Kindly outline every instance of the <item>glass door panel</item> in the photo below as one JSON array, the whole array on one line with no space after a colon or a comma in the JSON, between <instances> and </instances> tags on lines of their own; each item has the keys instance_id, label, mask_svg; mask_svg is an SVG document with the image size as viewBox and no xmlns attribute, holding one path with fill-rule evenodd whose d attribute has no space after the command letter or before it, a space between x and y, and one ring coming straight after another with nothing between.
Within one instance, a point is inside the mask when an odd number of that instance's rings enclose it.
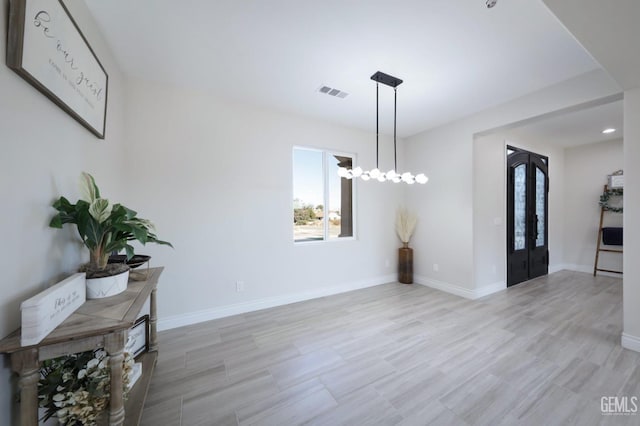
<instances>
[{"instance_id":1,"label":"glass door panel","mask_svg":"<svg viewBox=\"0 0 640 426\"><path fill-rule=\"evenodd\" d=\"M546 175L540 168L536 167L536 171L535 186L536 190L535 199L536 222L535 226L536 236L536 247L541 247L546 245L545 237L546 234L545 229L546 195Z\"/></svg>"},{"instance_id":2,"label":"glass door panel","mask_svg":"<svg viewBox=\"0 0 640 426\"><path fill-rule=\"evenodd\" d=\"M526 176L527 164L522 164L514 168L514 245L513 250L519 250L524 249L526 245L526 183L527 185Z\"/></svg>"}]
</instances>

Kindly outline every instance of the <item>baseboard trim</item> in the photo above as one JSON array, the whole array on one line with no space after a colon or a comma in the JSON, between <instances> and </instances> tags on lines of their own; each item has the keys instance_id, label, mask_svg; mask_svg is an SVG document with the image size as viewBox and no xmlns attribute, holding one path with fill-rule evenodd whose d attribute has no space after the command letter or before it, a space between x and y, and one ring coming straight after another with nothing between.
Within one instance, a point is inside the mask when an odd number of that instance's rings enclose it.
<instances>
[{"instance_id":1,"label":"baseboard trim","mask_svg":"<svg viewBox=\"0 0 640 426\"><path fill-rule=\"evenodd\" d=\"M623 332L621 338L621 345L625 348L636 352L640 352L640 337L633 336Z\"/></svg>"},{"instance_id":2,"label":"baseboard trim","mask_svg":"<svg viewBox=\"0 0 640 426\"><path fill-rule=\"evenodd\" d=\"M548 272L548 274L550 274L564 270L574 270L568 267L571 265L560 264L556 264L558 265L549 265Z\"/></svg>"},{"instance_id":3,"label":"baseboard trim","mask_svg":"<svg viewBox=\"0 0 640 426\"><path fill-rule=\"evenodd\" d=\"M566 270L586 273L593 274L593 265L563 264L558 266L555 268L550 268L549 273L556 272L562 270ZM613 273L605 272L598 271L598 275L617 278L622 278L622 275Z\"/></svg>"},{"instance_id":4,"label":"baseboard trim","mask_svg":"<svg viewBox=\"0 0 640 426\"><path fill-rule=\"evenodd\" d=\"M506 282L500 281L475 289L476 298L481 298L506 289Z\"/></svg>"},{"instance_id":5,"label":"baseboard trim","mask_svg":"<svg viewBox=\"0 0 640 426\"><path fill-rule=\"evenodd\" d=\"M444 282L421 276L414 276L414 282L418 284L439 290L462 297L473 300L495 293L502 290L506 289L506 282L498 282L474 289L470 289L457 285Z\"/></svg>"},{"instance_id":6,"label":"baseboard trim","mask_svg":"<svg viewBox=\"0 0 640 426\"><path fill-rule=\"evenodd\" d=\"M319 289L287 295L270 297L228 305L182 314L180 314L158 319L158 330L161 331L226 317L294 303L347 292L360 289L397 281L396 275L391 274L376 278L348 283L336 286L324 287Z\"/></svg>"}]
</instances>

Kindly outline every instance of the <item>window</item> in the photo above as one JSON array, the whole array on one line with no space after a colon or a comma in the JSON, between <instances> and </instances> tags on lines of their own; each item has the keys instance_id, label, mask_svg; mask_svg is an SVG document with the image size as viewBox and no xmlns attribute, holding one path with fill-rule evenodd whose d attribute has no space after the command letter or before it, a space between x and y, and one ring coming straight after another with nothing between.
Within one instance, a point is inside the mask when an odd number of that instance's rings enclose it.
<instances>
[{"instance_id":1,"label":"window","mask_svg":"<svg viewBox=\"0 0 640 426\"><path fill-rule=\"evenodd\" d=\"M314 149L295 147L293 151L293 236L295 242L334 240L353 236L353 181L338 176L337 172L339 167L351 168L353 163L353 155Z\"/></svg>"}]
</instances>

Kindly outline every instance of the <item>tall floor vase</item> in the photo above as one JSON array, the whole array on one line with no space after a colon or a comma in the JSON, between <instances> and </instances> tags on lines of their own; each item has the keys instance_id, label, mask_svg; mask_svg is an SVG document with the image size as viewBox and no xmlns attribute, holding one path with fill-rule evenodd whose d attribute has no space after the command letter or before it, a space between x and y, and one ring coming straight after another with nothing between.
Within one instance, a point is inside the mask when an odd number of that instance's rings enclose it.
<instances>
[{"instance_id":1,"label":"tall floor vase","mask_svg":"<svg viewBox=\"0 0 640 426\"><path fill-rule=\"evenodd\" d=\"M408 247L408 243L403 243L403 247L399 248L398 273L398 282L406 284L413 284L413 249Z\"/></svg>"}]
</instances>

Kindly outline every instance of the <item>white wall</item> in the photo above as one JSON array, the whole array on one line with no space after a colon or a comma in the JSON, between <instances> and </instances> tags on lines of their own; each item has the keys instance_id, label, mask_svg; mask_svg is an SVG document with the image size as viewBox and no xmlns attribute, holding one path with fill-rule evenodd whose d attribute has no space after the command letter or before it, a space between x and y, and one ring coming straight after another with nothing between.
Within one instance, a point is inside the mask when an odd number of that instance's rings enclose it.
<instances>
[{"instance_id":1,"label":"white wall","mask_svg":"<svg viewBox=\"0 0 640 426\"><path fill-rule=\"evenodd\" d=\"M623 168L623 141L619 139L569 148L565 149L565 197L564 260L567 269L589 272L593 270L600 215L599 198L602 193L602 188L607 182L607 176L615 171ZM620 254L601 252L600 257L599 268L622 271L622 258ZM622 226L622 214L614 213L605 213L604 226Z\"/></svg>"},{"instance_id":2,"label":"white wall","mask_svg":"<svg viewBox=\"0 0 640 426\"><path fill-rule=\"evenodd\" d=\"M473 237L474 269L475 284L479 287L491 285L506 287L505 271L506 267L505 247L506 243L506 136L502 132L476 138L473 144L473 193L478 195L473 197Z\"/></svg>"},{"instance_id":3,"label":"white wall","mask_svg":"<svg viewBox=\"0 0 640 426\"><path fill-rule=\"evenodd\" d=\"M624 211L624 252L623 256L624 266L623 292L624 296L623 304L624 308L624 332L622 342L625 346L640 352L640 310L637 305L640 298L640 250L640 192L640 169L637 165L640 161L640 122L638 118L640 114L640 87L632 90L625 91L624 106L624 160L625 182Z\"/></svg>"},{"instance_id":4,"label":"white wall","mask_svg":"<svg viewBox=\"0 0 640 426\"><path fill-rule=\"evenodd\" d=\"M620 92L619 86L603 71L593 71L472 116L406 139L406 157L410 169L426 171L430 178L427 191L418 194L411 187L408 191L408 203L418 214L422 221L414 239L414 268L419 280L426 284L437 286L471 297L478 296L480 291L475 282L474 260L473 205L475 197L485 198L489 196L484 192L473 193L473 145L474 135L537 116L610 96ZM435 262L439 265L439 272L432 270ZM502 161L494 166L502 168Z\"/></svg>"},{"instance_id":5,"label":"white wall","mask_svg":"<svg viewBox=\"0 0 640 426\"><path fill-rule=\"evenodd\" d=\"M637 260L640 255L640 241L634 238L640 233L640 224L637 219L640 212L640 193L636 189L640 184L640 172L637 167L640 157L640 124L637 119L640 111L640 58L637 54L636 41L639 37L640 29L635 22L640 11L640 3L634 0L626 0L612 3L595 0L544 0L545 3L570 31L611 74L625 91L624 112L624 158L625 180L624 243L624 276L623 280L624 294L624 331L622 339L622 345L640 352L640 311L637 307L637 302L640 298L640 283L638 279L640 270Z\"/></svg>"},{"instance_id":6,"label":"white wall","mask_svg":"<svg viewBox=\"0 0 640 426\"><path fill-rule=\"evenodd\" d=\"M548 202L549 250L549 271L561 270L563 262L564 196L565 191L564 172L564 149L556 145L544 143L521 135L517 136L506 130L493 134L476 138L474 145L474 272L476 289L491 286L492 289L506 286L506 145L512 146L540 154L549 158L549 178L550 186Z\"/></svg>"},{"instance_id":7,"label":"white wall","mask_svg":"<svg viewBox=\"0 0 640 426\"><path fill-rule=\"evenodd\" d=\"M66 1L68 7L109 74L108 120L105 140L99 140L42 94L3 64L0 68L0 132L2 143L0 158L0 197L3 201L0 228L3 244L0 266L4 276L0 282L0 337L4 337L20 325L20 303L76 269L88 256L79 243L72 229L61 231L48 228L48 223L54 211L50 204L61 195L76 197L80 172L85 170L94 174L105 194L117 199L123 192L123 152L127 149L124 140L122 75L82 1ZM2 357L0 372L0 425L17 424L17 417L12 407L14 397L8 357ZM8 0L2 0L0 11L0 58L5 58L8 11Z\"/></svg>"},{"instance_id":8,"label":"white wall","mask_svg":"<svg viewBox=\"0 0 640 426\"><path fill-rule=\"evenodd\" d=\"M165 328L351 288L395 280L397 239L394 232L395 209L403 197L403 186L387 183L356 181L357 240L296 245L292 242L292 146L297 145L325 148L356 153L359 163L367 170L375 164L375 134L344 128L326 123L225 101L213 95L131 79L127 92L128 110L127 132L132 142L128 178L136 187L131 203L156 223L159 236L172 242L176 249L149 246L143 250L153 256L152 264L166 266L158 294L160 327ZM390 139L386 138L380 159L392 159ZM235 282L245 282L245 292L236 293Z\"/></svg>"}]
</instances>

